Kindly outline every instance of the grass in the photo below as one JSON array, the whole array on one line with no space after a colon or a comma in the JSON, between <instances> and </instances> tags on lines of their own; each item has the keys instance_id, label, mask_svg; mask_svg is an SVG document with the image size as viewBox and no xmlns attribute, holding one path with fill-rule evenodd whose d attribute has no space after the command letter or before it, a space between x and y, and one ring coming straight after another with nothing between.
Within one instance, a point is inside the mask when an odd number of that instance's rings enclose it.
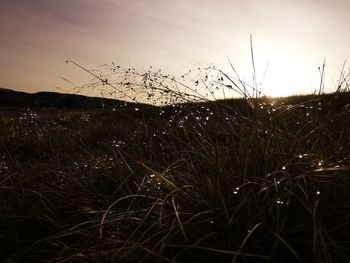
<instances>
[{"instance_id":1,"label":"grass","mask_svg":"<svg viewBox=\"0 0 350 263\"><path fill-rule=\"evenodd\" d=\"M0 114L0 260L7 262L318 262L346 262L350 260L350 121L349 106L350 96L347 92L324 95L298 96L275 100L263 98L254 101L254 109L244 100L237 99L209 102L178 104L160 107L139 107L124 109L84 109L2 108Z\"/></svg>"}]
</instances>

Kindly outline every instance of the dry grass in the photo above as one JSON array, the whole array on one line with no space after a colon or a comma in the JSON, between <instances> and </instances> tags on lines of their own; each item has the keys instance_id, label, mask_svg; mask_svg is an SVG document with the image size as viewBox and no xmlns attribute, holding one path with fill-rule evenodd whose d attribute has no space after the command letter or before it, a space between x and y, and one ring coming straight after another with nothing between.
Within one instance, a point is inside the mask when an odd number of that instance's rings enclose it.
<instances>
[{"instance_id":1,"label":"dry grass","mask_svg":"<svg viewBox=\"0 0 350 263\"><path fill-rule=\"evenodd\" d=\"M261 99L254 102L257 107L253 110L246 100L231 100L159 107L141 107L111 110L18 109L3 109L0 113L0 248L1 259L10 262L215 262L345 262L350 260L349 242L350 188L350 134L349 93L331 95L294 97L279 100Z\"/></svg>"}]
</instances>

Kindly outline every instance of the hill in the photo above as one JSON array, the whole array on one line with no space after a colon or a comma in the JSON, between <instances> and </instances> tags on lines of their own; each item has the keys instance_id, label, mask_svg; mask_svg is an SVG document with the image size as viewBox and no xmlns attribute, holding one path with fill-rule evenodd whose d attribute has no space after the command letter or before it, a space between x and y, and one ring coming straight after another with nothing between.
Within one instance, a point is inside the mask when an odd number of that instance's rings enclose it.
<instances>
[{"instance_id":1,"label":"hill","mask_svg":"<svg viewBox=\"0 0 350 263\"><path fill-rule=\"evenodd\" d=\"M250 101L239 99L158 107L101 108L37 107L37 105L52 105L52 94L35 97L42 103L8 108L0 108L0 261L11 262L254 262L349 262L350 256L350 97L348 92L318 96L314 95L274 99L266 98ZM26 94L16 94L15 98L27 101Z\"/></svg>"},{"instance_id":2,"label":"hill","mask_svg":"<svg viewBox=\"0 0 350 263\"><path fill-rule=\"evenodd\" d=\"M0 88L0 107L3 106L9 107L13 106L20 107L45 107L68 108L76 109L81 108L117 108L126 106L129 104L135 104L133 103L127 103L124 101L112 99L103 98L99 97L89 97L81 95L62 93L50 92L46 92L28 93L16 91L9 89Z\"/></svg>"}]
</instances>

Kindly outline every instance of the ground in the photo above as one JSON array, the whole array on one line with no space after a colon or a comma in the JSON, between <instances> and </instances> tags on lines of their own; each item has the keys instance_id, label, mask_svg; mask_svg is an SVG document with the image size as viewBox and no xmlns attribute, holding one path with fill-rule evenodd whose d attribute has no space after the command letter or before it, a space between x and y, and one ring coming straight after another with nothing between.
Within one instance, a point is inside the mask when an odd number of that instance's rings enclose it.
<instances>
[{"instance_id":1,"label":"ground","mask_svg":"<svg viewBox=\"0 0 350 263\"><path fill-rule=\"evenodd\" d=\"M0 111L0 259L9 262L280 262L345 262L350 260L350 179L350 97L347 93L316 96L304 96L277 99L263 98L256 101L234 100L155 107L143 106L97 109L2 107Z\"/></svg>"}]
</instances>

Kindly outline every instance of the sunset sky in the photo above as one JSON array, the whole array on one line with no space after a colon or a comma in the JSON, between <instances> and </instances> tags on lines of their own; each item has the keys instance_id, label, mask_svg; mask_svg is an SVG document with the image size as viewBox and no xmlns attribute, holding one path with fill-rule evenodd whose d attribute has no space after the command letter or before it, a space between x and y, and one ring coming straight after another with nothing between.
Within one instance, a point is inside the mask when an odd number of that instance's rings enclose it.
<instances>
[{"instance_id":1,"label":"sunset sky","mask_svg":"<svg viewBox=\"0 0 350 263\"><path fill-rule=\"evenodd\" d=\"M318 69L326 56L326 90L332 91L338 79L343 62L350 56L349 44L350 40L350 0L247 0L243 1L233 0L98 0L0 0L0 87L30 92L41 91L60 91L57 86L67 91L72 87L62 77L71 81L77 85L82 85L90 80L91 76L71 64L65 64L66 59L70 58L91 70L113 60L125 67L132 66L141 70L151 65L172 74L179 75L195 65L213 63L219 68L230 73L230 68L225 56L227 54L241 77L249 81L252 77L249 36L253 34L257 79L261 83L267 65L267 71L262 87L264 94L277 96L311 92L318 88L320 80Z\"/></svg>"}]
</instances>

